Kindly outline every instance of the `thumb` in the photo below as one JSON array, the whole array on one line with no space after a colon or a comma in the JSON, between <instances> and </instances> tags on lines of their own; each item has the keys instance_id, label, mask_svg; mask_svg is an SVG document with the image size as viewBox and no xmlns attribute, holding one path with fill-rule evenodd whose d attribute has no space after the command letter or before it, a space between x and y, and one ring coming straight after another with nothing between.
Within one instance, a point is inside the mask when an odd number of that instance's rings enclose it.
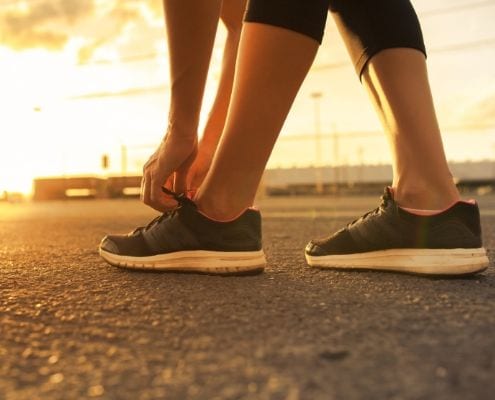
<instances>
[{"instance_id":1,"label":"thumb","mask_svg":"<svg viewBox=\"0 0 495 400\"><path fill-rule=\"evenodd\" d=\"M197 151L193 151L189 157L185 160L177 170L174 175L174 191L177 193L183 193L187 190L189 170L193 164L197 154Z\"/></svg>"}]
</instances>

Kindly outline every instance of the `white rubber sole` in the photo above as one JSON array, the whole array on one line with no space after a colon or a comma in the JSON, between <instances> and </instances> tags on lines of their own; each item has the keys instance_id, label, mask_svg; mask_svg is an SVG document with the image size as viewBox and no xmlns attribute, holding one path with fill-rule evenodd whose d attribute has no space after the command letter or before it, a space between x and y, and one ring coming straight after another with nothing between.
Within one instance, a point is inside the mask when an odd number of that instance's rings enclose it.
<instances>
[{"instance_id":1,"label":"white rubber sole","mask_svg":"<svg viewBox=\"0 0 495 400\"><path fill-rule=\"evenodd\" d=\"M475 249L393 249L346 255L312 256L306 254L307 263L313 267L340 269L357 269L391 271L429 275L469 275L484 271L490 265L485 248Z\"/></svg>"},{"instance_id":2,"label":"white rubber sole","mask_svg":"<svg viewBox=\"0 0 495 400\"><path fill-rule=\"evenodd\" d=\"M212 274L237 274L262 272L266 265L266 260L263 250L258 251L240 252L228 252L206 251L201 250L195 251L184 251L145 257L137 257L123 256L108 252L100 248L99 251L101 257L110 264L119 267L138 270L172 271L181 272L198 272Z\"/></svg>"}]
</instances>

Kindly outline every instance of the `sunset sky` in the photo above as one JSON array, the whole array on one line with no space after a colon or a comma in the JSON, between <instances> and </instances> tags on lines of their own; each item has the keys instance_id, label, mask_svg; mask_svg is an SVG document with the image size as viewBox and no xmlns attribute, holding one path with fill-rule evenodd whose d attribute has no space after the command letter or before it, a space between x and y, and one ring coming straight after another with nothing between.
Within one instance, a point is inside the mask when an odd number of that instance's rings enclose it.
<instances>
[{"instance_id":1,"label":"sunset sky","mask_svg":"<svg viewBox=\"0 0 495 400\"><path fill-rule=\"evenodd\" d=\"M126 146L128 154L127 172L135 174L164 134L168 103L168 64L161 0L0 0L0 190L29 191L33 176L42 176L103 173L100 162L102 154L110 154L110 173L121 173L121 146ZM495 158L495 14L495 0L415 0L414 4L421 20L429 54L430 77L449 159L456 160ZM329 19L324 40L313 68L298 96L271 161L270 166L309 165L314 158L314 102L310 93L320 92L321 126L324 134L339 132L339 156L335 161L332 140L324 141L324 163L367 163L388 162L389 156L378 122L355 75L332 20ZM213 97L219 72L225 31L219 27L205 99L204 116ZM294 135L308 139L290 139Z\"/></svg>"}]
</instances>

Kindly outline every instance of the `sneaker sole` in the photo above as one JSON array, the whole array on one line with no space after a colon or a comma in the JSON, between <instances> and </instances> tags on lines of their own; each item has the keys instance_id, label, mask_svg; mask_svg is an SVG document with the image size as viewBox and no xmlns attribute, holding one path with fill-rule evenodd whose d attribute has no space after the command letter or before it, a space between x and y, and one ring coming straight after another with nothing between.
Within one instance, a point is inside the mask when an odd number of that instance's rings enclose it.
<instances>
[{"instance_id":1,"label":"sneaker sole","mask_svg":"<svg viewBox=\"0 0 495 400\"><path fill-rule=\"evenodd\" d=\"M166 254L162 254L146 257L137 257L123 256L108 252L100 248L99 253L102 258L110 264L118 267L137 270L165 271L176 272L198 272L210 274L232 275L233 274L248 274L259 273L263 271L266 265L266 260L263 250L248 252L227 252L205 251L201 250L195 251L184 251Z\"/></svg>"},{"instance_id":2,"label":"sneaker sole","mask_svg":"<svg viewBox=\"0 0 495 400\"><path fill-rule=\"evenodd\" d=\"M476 249L393 249L345 255L313 256L306 254L307 263L312 267L339 269L356 269L389 271L428 275L458 276L475 274L486 270L489 264L485 248Z\"/></svg>"}]
</instances>

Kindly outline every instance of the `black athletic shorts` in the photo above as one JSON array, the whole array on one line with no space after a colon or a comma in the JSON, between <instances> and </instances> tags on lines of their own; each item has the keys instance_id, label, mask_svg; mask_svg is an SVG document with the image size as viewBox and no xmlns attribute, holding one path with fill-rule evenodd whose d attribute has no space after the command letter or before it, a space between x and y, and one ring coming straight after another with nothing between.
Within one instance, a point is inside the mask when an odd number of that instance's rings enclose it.
<instances>
[{"instance_id":1,"label":"black athletic shorts","mask_svg":"<svg viewBox=\"0 0 495 400\"><path fill-rule=\"evenodd\" d=\"M245 22L254 22L277 26L295 31L308 36L321 43L328 13L330 11L335 19L338 27L347 47L357 73L360 77L364 68L372 56L384 49L405 47L417 49L426 54L421 28L416 14L412 5L409 0L250 0L245 17Z\"/></svg>"}]
</instances>

